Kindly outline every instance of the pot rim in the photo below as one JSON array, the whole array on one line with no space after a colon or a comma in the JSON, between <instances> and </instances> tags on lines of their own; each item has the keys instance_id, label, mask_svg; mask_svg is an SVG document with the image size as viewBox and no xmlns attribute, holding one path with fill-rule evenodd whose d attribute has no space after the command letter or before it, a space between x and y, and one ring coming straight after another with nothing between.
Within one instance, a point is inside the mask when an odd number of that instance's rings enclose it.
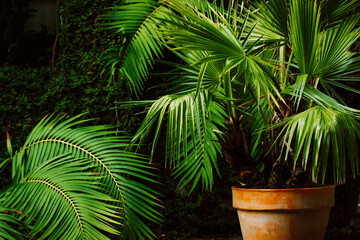
<instances>
[{"instance_id":1,"label":"pot rim","mask_svg":"<svg viewBox=\"0 0 360 240\"><path fill-rule=\"evenodd\" d=\"M336 187L336 185L328 184L314 184L316 185L309 186L302 188L291 188L273 189L262 189L248 188L244 188L240 186L232 186L231 189L234 190L241 191L260 192L277 192L296 191L311 191L315 189L331 189Z\"/></svg>"}]
</instances>

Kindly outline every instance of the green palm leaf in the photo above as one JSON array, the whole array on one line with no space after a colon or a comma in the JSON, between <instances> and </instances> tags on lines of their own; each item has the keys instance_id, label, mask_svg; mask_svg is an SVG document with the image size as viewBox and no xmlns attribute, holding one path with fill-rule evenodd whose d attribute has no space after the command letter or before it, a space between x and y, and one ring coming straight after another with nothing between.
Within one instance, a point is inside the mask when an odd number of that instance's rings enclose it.
<instances>
[{"instance_id":1,"label":"green palm leaf","mask_svg":"<svg viewBox=\"0 0 360 240\"><path fill-rule=\"evenodd\" d=\"M134 137L133 141L142 140L149 132L152 126L156 125L156 129L152 149L153 156L161 131L161 126L167 117L166 152L167 164L175 170L174 175L180 179L180 185L185 185L192 181L192 191L201 179L203 189L210 189L213 181L213 170L217 170L216 156L220 151L218 137L215 133L219 126L224 126L223 121L226 114L220 105L213 101L210 94L205 90L200 90L197 96L195 88L191 93L180 95L167 95L155 101L150 108L142 124L137 133Z\"/></svg>"},{"instance_id":2,"label":"green palm leaf","mask_svg":"<svg viewBox=\"0 0 360 240\"><path fill-rule=\"evenodd\" d=\"M115 29L117 35L121 38L122 42L117 46L109 48L105 53L103 60L107 62L103 70L110 76L117 76L125 80L130 91L137 95L141 93L144 87L144 82L147 77L149 67L152 67L154 58L160 56L162 48L160 42L162 36L157 30L158 18L162 17L166 18L168 10L164 7L163 3L155 0L129 0L120 6L113 7L104 17L103 29Z\"/></svg>"},{"instance_id":3,"label":"green palm leaf","mask_svg":"<svg viewBox=\"0 0 360 240\"><path fill-rule=\"evenodd\" d=\"M229 22L226 18L222 16L215 22L210 18L195 9L189 9L175 1L171 1L169 6L178 12L181 12L184 17L180 17L175 15L171 18L177 20L163 20L169 25L162 32L169 40L167 43L175 46L175 50L198 51L204 52L203 57L193 64L209 64L213 62L223 63L220 77L223 78L223 86L229 99L233 99L232 90L227 92L231 86L230 81L237 76L237 81L243 81L245 85L258 101L262 95L265 95L269 103L277 105L276 95L281 99L277 84L273 80L264 66L273 64L267 62L260 58L259 52L252 52L257 42L250 46L248 43L251 33L238 34L238 31L243 32L245 26L239 29L237 25ZM231 70L238 72L237 75L228 75ZM199 70L199 82L204 78L201 77ZM239 78L240 73L245 76ZM199 68L204 70L204 65Z\"/></svg>"},{"instance_id":4,"label":"green palm leaf","mask_svg":"<svg viewBox=\"0 0 360 240\"><path fill-rule=\"evenodd\" d=\"M291 47L294 53L299 69L302 74L307 74L311 76L314 73L317 66L316 56L316 52L318 48L319 37L320 17L320 12L318 4L318 1L304 0L292 0L290 7L290 20L289 18L290 26L290 37Z\"/></svg>"},{"instance_id":5,"label":"green palm leaf","mask_svg":"<svg viewBox=\"0 0 360 240\"><path fill-rule=\"evenodd\" d=\"M26 224L33 225L33 229L29 233L30 236L35 236L39 239L108 239L102 232L102 231L114 234L120 234L112 225L119 224L115 219L119 217L116 215L117 209L113 204L109 203L115 200L100 191L104 191L95 180L100 178L100 176L95 176L89 170L93 167L90 159L76 159L70 156L60 156L56 157L44 162L28 173L24 179L13 185L1 194L2 200L1 205L7 207L11 207L21 212L18 217Z\"/></svg>"},{"instance_id":6,"label":"green palm leaf","mask_svg":"<svg viewBox=\"0 0 360 240\"><path fill-rule=\"evenodd\" d=\"M360 2L356 0L345 0L341 1L335 0L326 0L322 2L324 3L323 4L321 16L321 21L322 21L325 28L334 26L334 25L340 23L338 22L342 20L358 9L360 5Z\"/></svg>"},{"instance_id":7,"label":"green palm leaf","mask_svg":"<svg viewBox=\"0 0 360 240\"><path fill-rule=\"evenodd\" d=\"M205 91L201 91L197 97L195 92L173 99L168 109L168 121L167 134L166 155L169 159L170 165L177 169L174 173L176 177L180 178L180 185L184 186L193 180L191 192L201 179L203 189L211 189L213 181L213 168L218 172L216 159L221 150L217 135L215 133L219 126L223 126L223 120L226 115L224 111L216 102L212 101L211 96Z\"/></svg>"},{"instance_id":8,"label":"green palm leaf","mask_svg":"<svg viewBox=\"0 0 360 240\"><path fill-rule=\"evenodd\" d=\"M360 36L360 29L354 29L355 25L359 22L360 17L359 15L354 17L343 20L339 26L327 29L322 34L320 44L318 73L319 72L323 78L334 73L339 74L344 73L344 70L349 67L346 65L352 64L351 58L356 54L349 52L350 47L355 43Z\"/></svg>"},{"instance_id":9,"label":"green palm leaf","mask_svg":"<svg viewBox=\"0 0 360 240\"><path fill-rule=\"evenodd\" d=\"M322 33L321 36L318 65L318 72L320 76L320 83L327 92L334 94L338 97L333 86L345 89L356 93L360 93L358 90L344 84L344 81L357 81L360 79L355 77L349 77L360 68L359 57L354 53L349 51L351 47L360 37L360 29L354 27L359 21L360 16L358 14L357 16L343 20L338 27L329 28Z\"/></svg>"},{"instance_id":10,"label":"green palm leaf","mask_svg":"<svg viewBox=\"0 0 360 240\"><path fill-rule=\"evenodd\" d=\"M286 148L286 159L289 153L291 143L295 143L294 162L301 158L303 168L307 168L309 160L312 160L311 164L312 170L312 178L316 182L321 172L322 182L324 182L328 157L331 156L334 169L335 184L344 183L346 176L346 161L350 163L353 175L355 178L355 173L359 171L359 150L357 143L360 139L360 132L359 115L349 115L331 108L326 108L322 106L316 106L286 119L280 124L285 126L282 131L284 132L283 144L283 148Z\"/></svg>"},{"instance_id":11,"label":"green palm leaf","mask_svg":"<svg viewBox=\"0 0 360 240\"><path fill-rule=\"evenodd\" d=\"M175 52L185 63L177 64L179 63L173 63L165 62L176 69L169 74L169 90L168 88L169 93L183 94L187 94L193 92L194 90L205 89L212 93L215 93L221 90L223 70L225 66L225 61L213 61L208 63L205 70L200 78L201 67L205 65L196 64L202 59L207 56L207 53L202 51L193 51L189 50L187 51Z\"/></svg>"},{"instance_id":12,"label":"green palm leaf","mask_svg":"<svg viewBox=\"0 0 360 240\"><path fill-rule=\"evenodd\" d=\"M169 39L168 44L171 45L175 45L177 49L196 50L204 51L208 52L208 56L204 58L208 61L214 61L226 58L232 62L238 62L245 57L245 52L241 43L237 38L237 36L229 24L228 26L226 19L221 18L221 23L214 22L209 18L194 9L190 9L180 4L176 1L172 1L170 6L178 12L181 12L184 17L180 17L174 14L172 18L173 20L165 20L170 26L163 30L163 35L167 35Z\"/></svg>"},{"instance_id":13,"label":"green palm leaf","mask_svg":"<svg viewBox=\"0 0 360 240\"><path fill-rule=\"evenodd\" d=\"M260 0L259 2L254 2L253 7L257 10L251 15L251 21L257 24L254 33L258 36L263 36L267 40L271 40L283 38L288 40L288 26L289 0L274 0L268 2L264 0Z\"/></svg>"},{"instance_id":14,"label":"green palm leaf","mask_svg":"<svg viewBox=\"0 0 360 240\"><path fill-rule=\"evenodd\" d=\"M348 161L351 167L353 176L359 171L359 156L358 158L359 148L357 143L360 139L360 111L355 109L350 108L341 104L334 99L330 97L309 85L306 85L303 90L303 99L305 99L310 103L316 105L300 113L285 119L281 122L273 126L276 127L283 126L282 133L284 133L283 138L283 149L286 148L285 155L286 160L290 151L291 142L296 146L293 157L295 162L301 158L303 167L307 167L310 159L312 159L311 163L313 180L316 182L321 172L322 181L324 181L328 159L328 156L332 158L334 173L334 178L336 183L343 183L346 178L346 161ZM291 87L283 92L287 94L296 95Z\"/></svg>"},{"instance_id":15,"label":"green palm leaf","mask_svg":"<svg viewBox=\"0 0 360 240\"><path fill-rule=\"evenodd\" d=\"M156 197L157 193L151 189L145 186L142 182L149 182L156 183L152 172L153 168L148 165L148 160L145 156L122 150L128 146L129 141L126 137L114 136L115 131L111 130L111 126L86 126L75 128L74 127L90 120L78 120L83 115L80 115L61 122L63 116L59 116L55 118L50 117L45 119L38 124L30 134L25 144L21 150L16 153L13 159L13 179L14 183L20 183L28 174L36 169L47 160L63 154L68 154L77 159L91 159L93 166L92 172L101 176L100 182L103 186L104 192L118 201L113 203L119 208L118 216L123 227L121 227L121 232L124 236L128 234L137 236L132 239L152 238L154 235L144 222L144 218L157 223L161 221L160 215L156 209L159 205L158 201Z\"/></svg>"},{"instance_id":16,"label":"green palm leaf","mask_svg":"<svg viewBox=\"0 0 360 240\"><path fill-rule=\"evenodd\" d=\"M14 226L18 227L24 225L23 223L13 216L10 213L14 211L14 209L8 208L4 208L0 206L0 239L3 240L24 240L25 235L19 232Z\"/></svg>"}]
</instances>

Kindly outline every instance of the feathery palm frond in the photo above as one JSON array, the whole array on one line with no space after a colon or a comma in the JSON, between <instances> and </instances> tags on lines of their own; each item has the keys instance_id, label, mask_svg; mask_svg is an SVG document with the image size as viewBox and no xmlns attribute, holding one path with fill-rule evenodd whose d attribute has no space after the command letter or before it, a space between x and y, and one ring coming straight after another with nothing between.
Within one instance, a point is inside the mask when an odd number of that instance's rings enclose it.
<instances>
[{"instance_id":1,"label":"feathery palm frond","mask_svg":"<svg viewBox=\"0 0 360 240\"><path fill-rule=\"evenodd\" d=\"M141 93L144 87L144 82L153 63L153 59L160 56L162 47L160 42L162 37L158 31L156 26L159 22L158 18L166 18L168 11L160 1L154 0L129 0L120 6L114 7L104 16L105 23L103 23L104 29L115 29L117 34L119 34L122 42L118 45L107 49L103 58L106 62L104 70L110 77L120 75L120 78L124 78L130 91L137 95Z\"/></svg>"},{"instance_id":2,"label":"feathery palm frond","mask_svg":"<svg viewBox=\"0 0 360 240\"><path fill-rule=\"evenodd\" d=\"M157 223L161 221L160 216L156 208L159 204L156 198L157 193L143 184L143 182L150 182L155 183L153 171L152 167L148 165L148 160L145 156L122 150L128 146L129 141L126 137L114 136L116 131L111 130L111 126L90 126L74 127L90 120L78 120L83 115L79 115L64 121L60 122L64 116L51 117L46 118L37 125L30 134L24 146L13 156L13 180L16 185L24 180L29 173L35 170L47 160L63 154L69 154L76 159L90 159L92 162L92 170L93 174L102 176L99 181L102 185L103 192L116 200L113 204L119 208L118 213L119 221L123 226L120 231L124 235L128 234L134 236L133 239L150 238L154 236L152 232L146 225L143 218Z\"/></svg>"},{"instance_id":3,"label":"feathery palm frond","mask_svg":"<svg viewBox=\"0 0 360 240\"><path fill-rule=\"evenodd\" d=\"M119 224L115 219L118 217L116 213L118 208L108 202L116 201L104 193L103 188L95 181L102 176L96 176L90 171L93 167L90 159L76 159L70 156L59 155L42 163L36 168L27 173L25 177L19 182L13 185L1 194L2 200L1 205L7 207L11 207L21 212L18 218L28 225L32 225L32 229L28 235L42 239L109 239L102 232L102 231L114 234L119 234L113 225Z\"/></svg>"}]
</instances>

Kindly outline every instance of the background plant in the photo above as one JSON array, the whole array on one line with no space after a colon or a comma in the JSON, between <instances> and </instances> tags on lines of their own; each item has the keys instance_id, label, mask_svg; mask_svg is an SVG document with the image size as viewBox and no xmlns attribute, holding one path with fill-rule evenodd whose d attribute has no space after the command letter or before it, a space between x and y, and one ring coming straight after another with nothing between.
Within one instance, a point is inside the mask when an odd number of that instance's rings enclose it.
<instances>
[{"instance_id":1,"label":"background plant","mask_svg":"<svg viewBox=\"0 0 360 240\"><path fill-rule=\"evenodd\" d=\"M26 65L22 64L21 56L15 59L9 59L8 53L2 55L5 59L0 68L0 97L2 104L0 108L1 142L0 158L5 158L5 132L9 131L12 136L13 143L16 148L20 147L33 127L47 114L54 112L65 112L71 115L76 115L82 112L88 112L92 117L96 118L95 123L116 125L121 129L125 130L129 134L132 130L131 124L135 121L135 117L129 119L130 111L119 112L111 109L116 99L126 99L126 93L121 82L114 83L100 77L102 65L97 62L100 54L111 41L103 32L98 31L97 18L104 12L104 8L114 3L113 1L94 1L91 5L88 1L85 9L75 1L58 1L58 15L53 17L57 19L59 36L55 52L55 62L48 61L42 62L41 66ZM46 52L50 51L50 60L52 55L53 43ZM3 175L0 182L7 181L7 177ZM11 26L5 23L2 18L1 26ZM1 47L8 49L10 44L6 44ZM5 17L15 16L10 14ZM23 25L18 28L23 29Z\"/></svg>"}]
</instances>

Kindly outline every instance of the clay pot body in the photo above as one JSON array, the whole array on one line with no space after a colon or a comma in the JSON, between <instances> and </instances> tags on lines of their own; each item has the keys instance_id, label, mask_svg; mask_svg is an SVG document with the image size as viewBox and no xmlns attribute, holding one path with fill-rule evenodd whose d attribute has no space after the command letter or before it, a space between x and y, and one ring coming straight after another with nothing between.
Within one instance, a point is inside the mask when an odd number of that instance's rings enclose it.
<instances>
[{"instance_id":1,"label":"clay pot body","mask_svg":"<svg viewBox=\"0 0 360 240\"><path fill-rule=\"evenodd\" d=\"M237 209L239 219L242 233L244 240L324 240L330 210L334 205L334 194L335 186L331 185L322 185L315 187L307 188L285 189L248 189L232 187L233 197L233 207Z\"/></svg>"}]
</instances>

